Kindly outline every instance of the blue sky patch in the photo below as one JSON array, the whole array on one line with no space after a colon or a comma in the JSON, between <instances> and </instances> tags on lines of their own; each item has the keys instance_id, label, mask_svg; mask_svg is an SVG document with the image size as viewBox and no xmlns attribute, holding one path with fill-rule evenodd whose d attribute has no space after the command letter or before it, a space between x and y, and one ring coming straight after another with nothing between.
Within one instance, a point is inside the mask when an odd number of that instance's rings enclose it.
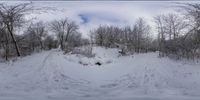
<instances>
[{"instance_id":1,"label":"blue sky patch","mask_svg":"<svg viewBox=\"0 0 200 100\"><path fill-rule=\"evenodd\" d=\"M90 17L85 14L79 14L78 16L80 17L83 22L81 23L84 24L88 23L90 18L88 18Z\"/></svg>"}]
</instances>

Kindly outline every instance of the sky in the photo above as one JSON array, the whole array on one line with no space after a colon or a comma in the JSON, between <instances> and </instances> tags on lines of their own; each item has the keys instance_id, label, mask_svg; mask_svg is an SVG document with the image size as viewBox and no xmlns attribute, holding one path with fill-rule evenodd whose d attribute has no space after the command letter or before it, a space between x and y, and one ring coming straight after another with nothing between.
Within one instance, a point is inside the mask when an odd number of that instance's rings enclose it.
<instances>
[{"instance_id":1,"label":"sky","mask_svg":"<svg viewBox=\"0 0 200 100\"><path fill-rule=\"evenodd\" d=\"M152 33L156 33L155 29L155 25L153 19L153 17L160 14L173 13L177 13L176 9L178 8L175 6L177 2L200 2L198 1L32 1L34 5L38 6L39 7L50 7L58 9L55 11L48 11L47 13L43 13L35 15L35 14L31 16L37 17L36 20L47 21L57 20L65 18L67 18L74 21L78 24L80 25L80 31L83 35L83 37L88 37L89 31L99 26L100 25L113 25L121 27L126 26L133 26L135 21L140 17L144 18L148 24L152 27ZM14 4L16 3L27 2L25 1L0 1L1 2L6 3L10 3Z\"/></svg>"}]
</instances>

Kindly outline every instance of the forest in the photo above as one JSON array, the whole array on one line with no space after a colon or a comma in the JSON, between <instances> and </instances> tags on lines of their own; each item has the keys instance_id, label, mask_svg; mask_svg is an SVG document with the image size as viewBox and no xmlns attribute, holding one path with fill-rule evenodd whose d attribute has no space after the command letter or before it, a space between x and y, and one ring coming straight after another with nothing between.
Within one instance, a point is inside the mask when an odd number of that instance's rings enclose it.
<instances>
[{"instance_id":1,"label":"forest","mask_svg":"<svg viewBox=\"0 0 200 100\"><path fill-rule=\"evenodd\" d=\"M130 26L121 27L112 25L100 25L96 28L91 30L89 34L89 38L83 38L82 34L79 30L79 25L74 21L70 19L66 16L66 18L62 19L57 18L56 20L50 22L27 20L26 17L32 13L44 13L52 10L47 8L47 9L35 7L32 3L24 3L12 5L8 5L3 3L0 6L0 55L4 60L8 60L16 57L30 55L35 52L39 52L44 50L48 50L56 48L60 48L62 50L66 53L73 51L74 47L77 47L87 45L93 45L102 46L108 48L119 48L121 49L120 53L123 55L128 55L136 53L159 52L159 56L162 57L166 56L177 59L185 58L190 59L198 59L200 56L200 4L196 3L180 3L176 8L180 10L175 13L167 13L154 16L154 21L157 32L152 31L152 26L150 26L142 16L139 18ZM152 35L156 33L156 37Z\"/></svg>"}]
</instances>

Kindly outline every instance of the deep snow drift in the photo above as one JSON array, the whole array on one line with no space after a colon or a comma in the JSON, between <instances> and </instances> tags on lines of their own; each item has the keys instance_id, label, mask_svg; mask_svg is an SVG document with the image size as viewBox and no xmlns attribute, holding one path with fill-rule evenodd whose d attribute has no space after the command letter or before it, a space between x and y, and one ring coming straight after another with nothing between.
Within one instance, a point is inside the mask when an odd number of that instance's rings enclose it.
<instances>
[{"instance_id":1,"label":"deep snow drift","mask_svg":"<svg viewBox=\"0 0 200 100\"><path fill-rule=\"evenodd\" d=\"M82 55L72 54L63 54L63 52L56 49L50 51L46 51L19 59L16 61L8 64L4 63L0 63L0 100L200 100L200 64L198 63L182 61L177 61L171 60L167 58L159 58L157 53L136 54L129 56L119 56L118 49L107 49L99 47L94 47L93 50L95 57L88 58ZM95 63L100 62L102 65L100 66Z\"/></svg>"}]
</instances>

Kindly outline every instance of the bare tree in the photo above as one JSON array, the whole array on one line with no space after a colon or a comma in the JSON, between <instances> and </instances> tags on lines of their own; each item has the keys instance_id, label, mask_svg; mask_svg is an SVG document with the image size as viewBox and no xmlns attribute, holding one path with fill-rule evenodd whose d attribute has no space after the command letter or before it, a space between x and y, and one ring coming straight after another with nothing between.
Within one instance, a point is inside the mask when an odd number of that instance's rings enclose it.
<instances>
[{"instance_id":1,"label":"bare tree","mask_svg":"<svg viewBox=\"0 0 200 100\"><path fill-rule=\"evenodd\" d=\"M89 40L91 41L89 41L92 47L95 43L95 35L94 31L91 31L90 29L90 34L87 36L89 36Z\"/></svg>"},{"instance_id":2,"label":"bare tree","mask_svg":"<svg viewBox=\"0 0 200 100\"><path fill-rule=\"evenodd\" d=\"M106 30L105 31L106 26L104 26L100 25L95 31L94 34L95 32L95 39L97 44L101 46L103 46L104 45L105 35L103 35L107 33L105 32Z\"/></svg>"},{"instance_id":3,"label":"bare tree","mask_svg":"<svg viewBox=\"0 0 200 100\"><path fill-rule=\"evenodd\" d=\"M191 28L187 33L185 37L185 39L190 38L194 39L193 40L194 48L200 48L200 44L199 46L200 42L200 4L198 3L193 3L189 4L185 4L182 6L181 7L185 13L183 14L185 15L187 19L189 19L190 24Z\"/></svg>"},{"instance_id":4,"label":"bare tree","mask_svg":"<svg viewBox=\"0 0 200 100\"><path fill-rule=\"evenodd\" d=\"M183 17L180 17L179 15L171 13L168 14L155 16L155 22L157 26L158 34L158 38L159 46L160 56L164 56L164 54L168 54L166 55L173 53L177 54L183 46L182 46L180 38L184 35L185 35L186 30L188 26L188 25Z\"/></svg>"},{"instance_id":5,"label":"bare tree","mask_svg":"<svg viewBox=\"0 0 200 100\"><path fill-rule=\"evenodd\" d=\"M17 54L17 56L20 56L20 52L18 44L15 37L15 32L17 27L21 27L25 21L24 16L30 12L32 9L33 11L33 6L29 3L23 3L25 4L12 5L0 4L0 20L3 24L10 35L16 50Z\"/></svg>"},{"instance_id":6,"label":"bare tree","mask_svg":"<svg viewBox=\"0 0 200 100\"><path fill-rule=\"evenodd\" d=\"M136 23L133 28L129 26L123 27L110 26L104 25L103 26L101 25L96 29L91 32L91 34L94 34L97 45L108 47L118 47L121 49L120 53L124 55L127 51L132 52L143 52L148 51L150 40L150 26L143 20L145 19L139 18L136 22Z\"/></svg>"},{"instance_id":7,"label":"bare tree","mask_svg":"<svg viewBox=\"0 0 200 100\"><path fill-rule=\"evenodd\" d=\"M1 36L0 41L0 50L2 47L3 50L2 55L5 56L6 60L8 60L9 52L9 44L10 42L8 38L9 38L6 30L2 23L0 25L0 38Z\"/></svg>"},{"instance_id":8,"label":"bare tree","mask_svg":"<svg viewBox=\"0 0 200 100\"><path fill-rule=\"evenodd\" d=\"M70 35L74 33L77 33L78 28L79 28L77 24L73 21L69 20L66 18L65 19L57 20L52 22L50 26L52 31L56 33L62 50L64 50L65 46L65 44L66 46Z\"/></svg>"},{"instance_id":9,"label":"bare tree","mask_svg":"<svg viewBox=\"0 0 200 100\"><path fill-rule=\"evenodd\" d=\"M53 38L55 37L51 35L47 35L45 39L44 40L44 48L48 50L53 49L51 48L56 48L57 47L56 42L57 44L57 40Z\"/></svg>"},{"instance_id":10,"label":"bare tree","mask_svg":"<svg viewBox=\"0 0 200 100\"><path fill-rule=\"evenodd\" d=\"M64 38L64 34L63 30L64 30L60 22L59 21L56 21L52 22L50 26L52 31L55 33L56 33L57 39L59 40L59 44L60 44L62 51L64 48L64 44L63 46Z\"/></svg>"},{"instance_id":11,"label":"bare tree","mask_svg":"<svg viewBox=\"0 0 200 100\"><path fill-rule=\"evenodd\" d=\"M33 35L32 39L34 36L36 40L39 41L39 42L41 49L44 49L43 42L43 40L47 34L47 30L45 28L45 24L42 22L38 22L34 24L32 24L29 26L27 31L28 33Z\"/></svg>"},{"instance_id":12,"label":"bare tree","mask_svg":"<svg viewBox=\"0 0 200 100\"><path fill-rule=\"evenodd\" d=\"M160 51L162 51L158 54L161 56L163 56L161 52L164 52L165 36L164 25L164 24L162 15L159 15L154 18L155 20L156 25L157 23L158 36L159 50Z\"/></svg>"},{"instance_id":13,"label":"bare tree","mask_svg":"<svg viewBox=\"0 0 200 100\"><path fill-rule=\"evenodd\" d=\"M143 49L148 45L144 45L150 41L147 41L148 37L149 39L150 30L150 26L145 22L143 18L139 18L136 22L135 26L136 30L135 33L136 31L136 49L137 47L136 52L141 52L139 51Z\"/></svg>"},{"instance_id":14,"label":"bare tree","mask_svg":"<svg viewBox=\"0 0 200 100\"><path fill-rule=\"evenodd\" d=\"M178 38L182 33L183 36L184 32L183 30L189 25L184 20L184 19L176 14L170 13L168 14L163 16L164 18L162 19L164 19L166 34L170 35L169 36L169 40Z\"/></svg>"}]
</instances>

